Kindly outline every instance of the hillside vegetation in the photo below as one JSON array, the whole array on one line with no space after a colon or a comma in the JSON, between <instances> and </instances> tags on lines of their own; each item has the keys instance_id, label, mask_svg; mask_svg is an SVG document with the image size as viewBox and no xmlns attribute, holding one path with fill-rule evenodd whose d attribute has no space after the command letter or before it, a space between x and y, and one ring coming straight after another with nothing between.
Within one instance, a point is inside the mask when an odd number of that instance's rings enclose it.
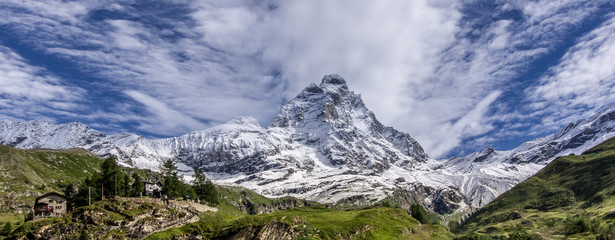
<instances>
[{"instance_id":1,"label":"hillside vegetation","mask_svg":"<svg viewBox=\"0 0 615 240\"><path fill-rule=\"evenodd\" d=\"M140 239L154 232L199 220L198 214L207 211L216 211L217 209L186 201L172 201L169 205L160 199L144 198L120 198L95 202L90 206L80 207L64 216L30 221L25 223L7 235L8 239L61 239Z\"/></svg>"},{"instance_id":2,"label":"hillside vegetation","mask_svg":"<svg viewBox=\"0 0 615 240\"><path fill-rule=\"evenodd\" d=\"M558 158L536 174L500 196L495 200L470 216L461 226L454 230L468 239L502 239L506 238L521 239L585 239L615 239L615 138L611 138L578 156L572 155Z\"/></svg>"},{"instance_id":3,"label":"hillside vegetation","mask_svg":"<svg viewBox=\"0 0 615 240\"><path fill-rule=\"evenodd\" d=\"M274 199L266 198L249 190L233 187L219 187L221 198L218 212L201 215L201 221L151 235L146 239L184 239L196 236L202 236L206 239L451 239L455 236L440 225L422 224L403 209L398 208L380 207L346 210L336 209L312 202L289 197Z\"/></svg>"},{"instance_id":4,"label":"hillside vegetation","mask_svg":"<svg viewBox=\"0 0 615 240\"><path fill-rule=\"evenodd\" d=\"M22 190L49 191L59 191L64 184L77 182L84 178L91 176L93 172L98 172L103 159L92 154L86 150L82 149L53 150L49 149L29 149L25 150L17 149L0 144L0 185L4 191L12 191L14 192Z\"/></svg>"},{"instance_id":5,"label":"hillside vegetation","mask_svg":"<svg viewBox=\"0 0 615 240\"><path fill-rule=\"evenodd\" d=\"M51 191L61 192L64 186L70 184L75 184L84 179L99 171L103 159L100 158L83 149L52 150L48 149L36 149L22 150L13 148L8 146L0 145L0 224L10 222L17 225L23 222L26 212L30 211L34 203L34 199L40 194Z\"/></svg>"}]
</instances>

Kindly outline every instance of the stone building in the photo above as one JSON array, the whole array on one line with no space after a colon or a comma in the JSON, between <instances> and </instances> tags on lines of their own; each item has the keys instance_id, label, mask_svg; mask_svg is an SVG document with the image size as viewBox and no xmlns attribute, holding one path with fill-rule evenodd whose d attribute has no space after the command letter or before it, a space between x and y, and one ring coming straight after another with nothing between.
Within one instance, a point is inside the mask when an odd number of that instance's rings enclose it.
<instances>
[{"instance_id":1,"label":"stone building","mask_svg":"<svg viewBox=\"0 0 615 240\"><path fill-rule=\"evenodd\" d=\"M59 216L66 214L67 210L67 199L64 195L54 192L50 192L36 198L34 208L34 219L38 219L43 218Z\"/></svg>"},{"instance_id":2,"label":"stone building","mask_svg":"<svg viewBox=\"0 0 615 240\"><path fill-rule=\"evenodd\" d=\"M160 182L146 182L148 181L144 182L144 188L145 194L146 196L155 197L160 197L161 195L161 186Z\"/></svg>"}]
</instances>

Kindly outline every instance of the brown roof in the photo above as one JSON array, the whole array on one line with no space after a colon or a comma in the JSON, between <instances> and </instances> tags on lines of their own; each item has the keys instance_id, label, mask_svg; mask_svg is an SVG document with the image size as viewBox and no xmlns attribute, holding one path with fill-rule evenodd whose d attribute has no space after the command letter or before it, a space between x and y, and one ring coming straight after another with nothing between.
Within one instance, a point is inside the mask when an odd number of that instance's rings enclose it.
<instances>
[{"instance_id":1,"label":"brown roof","mask_svg":"<svg viewBox=\"0 0 615 240\"><path fill-rule=\"evenodd\" d=\"M68 198L64 195L56 192L51 192L44 194L36 198L36 202L38 202L39 199L52 195L56 195L61 197L65 199L66 199Z\"/></svg>"}]
</instances>

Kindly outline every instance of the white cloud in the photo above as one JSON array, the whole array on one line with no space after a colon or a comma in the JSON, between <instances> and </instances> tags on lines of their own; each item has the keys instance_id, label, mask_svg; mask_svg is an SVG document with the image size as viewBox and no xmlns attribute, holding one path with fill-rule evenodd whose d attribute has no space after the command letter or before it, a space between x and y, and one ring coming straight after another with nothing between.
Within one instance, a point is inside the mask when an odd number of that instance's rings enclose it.
<instances>
[{"instance_id":1,"label":"white cloud","mask_svg":"<svg viewBox=\"0 0 615 240\"><path fill-rule=\"evenodd\" d=\"M140 31L138 27L134 27L131 25L136 23L128 21L122 20L113 20L108 22L117 29L116 31L109 33L114 40L115 45L125 50L142 50L147 47L142 43L137 35L140 34L147 34L147 33Z\"/></svg>"},{"instance_id":2,"label":"white cloud","mask_svg":"<svg viewBox=\"0 0 615 240\"><path fill-rule=\"evenodd\" d=\"M418 132L416 128L406 121L411 116L416 116L416 93L412 88L429 83L438 65L439 53L446 49L454 41L460 15L455 2L449 2L446 6L433 1L286 1L280 3L274 13L265 19L263 39L264 44L263 60L281 73L282 78L288 85L285 95L291 98L302 88L313 82L318 82L323 75L331 73L338 73L346 78L351 89L361 94L366 104L382 122L408 132L415 136ZM432 116L442 113L436 110L425 116L423 123L434 122ZM439 155L438 151L427 146L427 152L432 155ZM417 94L432 94L421 92Z\"/></svg>"},{"instance_id":3,"label":"white cloud","mask_svg":"<svg viewBox=\"0 0 615 240\"><path fill-rule=\"evenodd\" d=\"M65 85L61 80L47 72L42 68L30 65L23 57L6 47L0 46L0 95L2 99L2 107L0 111L0 116L4 116L8 118L15 118L28 119L43 118L48 119L48 114L71 115L75 114L70 112L84 107L79 104L86 91L77 87Z\"/></svg>"},{"instance_id":4,"label":"white cloud","mask_svg":"<svg viewBox=\"0 0 615 240\"><path fill-rule=\"evenodd\" d=\"M540 58L550 53L569 37L568 32L578 27L609 0L585 1L571 0L494 2L494 8L480 9L491 4L479 4L468 11L468 1L379 1L355 0L325 1L212 1L173 2L155 12L143 11L136 5L122 2L73 2L57 1L0 3L0 24L38 51L78 64L82 71L102 81L90 84L104 86L130 100L126 103L114 102L113 112L97 111L84 117L88 119L109 119L105 126L117 126L118 122L138 122L141 130L156 135L174 135L218 124L240 115L253 115L265 126L286 99L292 97L310 83L319 81L324 74L337 73L346 78L351 89L361 94L367 105L383 123L408 132L423 144L432 157L444 156L454 149L497 141L493 136L504 138L517 135L528 127L516 102L503 102L523 83L515 82ZM593 94L577 95L571 103L584 106L605 101L609 88L593 91L595 84L612 84L612 69L595 63L610 61L612 36L601 38L588 36L566 55L560 66L552 69L553 76L543 78L535 93L545 97L526 100L529 109L558 106L555 99L568 99L575 90L567 88L571 83ZM119 18L98 20L89 15L103 8ZM70 101L59 101L52 106L59 109L74 107ZM527 113L531 117L544 116L548 111ZM502 129L493 130L496 122L507 122ZM557 121L546 119L541 125L558 125ZM51 83L50 97L56 97ZM594 34L607 36L608 30ZM592 44L593 48L585 47L582 43Z\"/></svg>"},{"instance_id":5,"label":"white cloud","mask_svg":"<svg viewBox=\"0 0 615 240\"><path fill-rule=\"evenodd\" d=\"M559 1L555 3L551 1L515 1L517 2L493 6L487 5L472 6L460 25L456 41L444 52L432 80L412 86L414 98L407 109L412 109L412 115L408 114L401 120L410 133L414 133L418 140L426 146L430 142L440 143L440 150L434 151L426 147L432 156L442 156L454 149L508 139L515 138L522 132L539 136L549 133L559 126L548 122L528 125L523 129L517 128L521 125L509 124L510 121L522 122L535 121L528 113L523 113L523 117L503 120L503 116L512 112L518 115L526 109L523 104L531 105L536 103L523 101L523 97L517 97L520 87L532 84L533 79L528 79L526 74L543 57L551 53L570 37L570 32L582 24L587 18L600 9L606 1ZM483 113L481 118L475 118L476 122L482 124L484 129L493 129L493 131L472 131L464 132L462 126L452 124L477 106L477 102L492 91L502 91L510 100L505 97L498 103L493 103L490 110ZM452 140L447 138L446 134L433 134L434 129L437 131L441 129L451 132ZM487 11L489 15L479 14L473 15L472 11ZM567 119L579 119L578 113ZM539 132L527 126L533 126L543 131ZM455 125L460 128L448 128ZM457 149L457 153L466 153ZM494 129L496 122L499 128Z\"/></svg>"},{"instance_id":6,"label":"white cloud","mask_svg":"<svg viewBox=\"0 0 615 240\"><path fill-rule=\"evenodd\" d=\"M139 126L140 129L147 132L154 132L152 129L166 133L172 133L179 134L188 132L194 129L201 129L205 127L205 124L172 108L150 96L138 91L128 90L124 92L137 101L145 105L148 112L149 110L154 117L145 117L140 119Z\"/></svg>"},{"instance_id":7,"label":"white cloud","mask_svg":"<svg viewBox=\"0 0 615 240\"><path fill-rule=\"evenodd\" d=\"M390 122L396 118L406 96L405 90L408 82L423 82L432 74L436 59L436 55L453 41L459 14L454 7L444 8L433 6L427 1L400 2L396 1L303 1L301 2L282 2L266 22L263 42L267 43L264 48L263 58L274 67L280 69L283 78L290 83L286 96L291 97L308 84L314 82L318 82L323 75L331 73L339 73L347 79L351 88L362 94L369 107L385 122Z\"/></svg>"},{"instance_id":8,"label":"white cloud","mask_svg":"<svg viewBox=\"0 0 615 240\"><path fill-rule=\"evenodd\" d=\"M538 86L527 91L528 98L536 102L532 110L545 111L540 115L544 115L543 124L548 126L559 127L573 121L577 118L589 116L606 104L615 101L615 69L612 65L615 61L615 16L604 23L598 28L590 32L578 40L577 44L570 48L557 65L551 68L548 74L542 77Z\"/></svg>"}]
</instances>

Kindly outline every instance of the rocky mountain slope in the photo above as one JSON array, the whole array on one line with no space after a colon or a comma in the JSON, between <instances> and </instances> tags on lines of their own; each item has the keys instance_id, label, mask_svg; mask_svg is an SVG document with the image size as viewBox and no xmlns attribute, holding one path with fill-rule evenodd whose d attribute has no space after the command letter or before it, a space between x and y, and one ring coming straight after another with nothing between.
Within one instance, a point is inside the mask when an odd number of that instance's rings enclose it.
<instances>
[{"instance_id":1,"label":"rocky mountain slope","mask_svg":"<svg viewBox=\"0 0 615 240\"><path fill-rule=\"evenodd\" d=\"M557 157L573 154L580 154L615 135L615 105L610 105L589 119L583 119L569 125L565 128L554 134L527 142L512 150L506 151L496 151L491 148L462 157L447 160L437 169L436 174L446 175L467 199L469 204L476 208L486 204L498 196L535 173Z\"/></svg>"},{"instance_id":2,"label":"rocky mountain slope","mask_svg":"<svg viewBox=\"0 0 615 240\"><path fill-rule=\"evenodd\" d=\"M383 199L386 195L393 195L406 201L419 201L440 213L451 213L456 210L482 206L536 172L557 156L581 152L614 134L615 106L606 109L591 119L580 121L555 134L525 143L516 149L508 151L496 151L489 149L463 157L440 161L429 158L418 143L407 134L381 124L363 102L360 96L349 90L345 80L337 75L326 75L320 85L311 84L286 104L268 127L261 127L255 118L239 117L219 126L177 137L153 140L127 133L108 136L79 123L54 125L39 121L22 122L0 121L0 143L21 148L36 148L40 147L59 148L82 147L102 156L114 154L122 164L156 170L161 162L172 158L187 175L192 167L199 167L218 183L243 186L270 197L290 196L327 203L337 202L367 204Z\"/></svg>"},{"instance_id":3,"label":"rocky mountain slope","mask_svg":"<svg viewBox=\"0 0 615 240\"><path fill-rule=\"evenodd\" d=\"M529 236L533 235L532 239L612 239L615 235L615 199L613 195L615 191L615 138L612 138L587 151L580 155L570 155L557 158L533 176L500 196L495 200L469 217L457 231L463 233L489 235L493 237L517 234Z\"/></svg>"}]
</instances>

